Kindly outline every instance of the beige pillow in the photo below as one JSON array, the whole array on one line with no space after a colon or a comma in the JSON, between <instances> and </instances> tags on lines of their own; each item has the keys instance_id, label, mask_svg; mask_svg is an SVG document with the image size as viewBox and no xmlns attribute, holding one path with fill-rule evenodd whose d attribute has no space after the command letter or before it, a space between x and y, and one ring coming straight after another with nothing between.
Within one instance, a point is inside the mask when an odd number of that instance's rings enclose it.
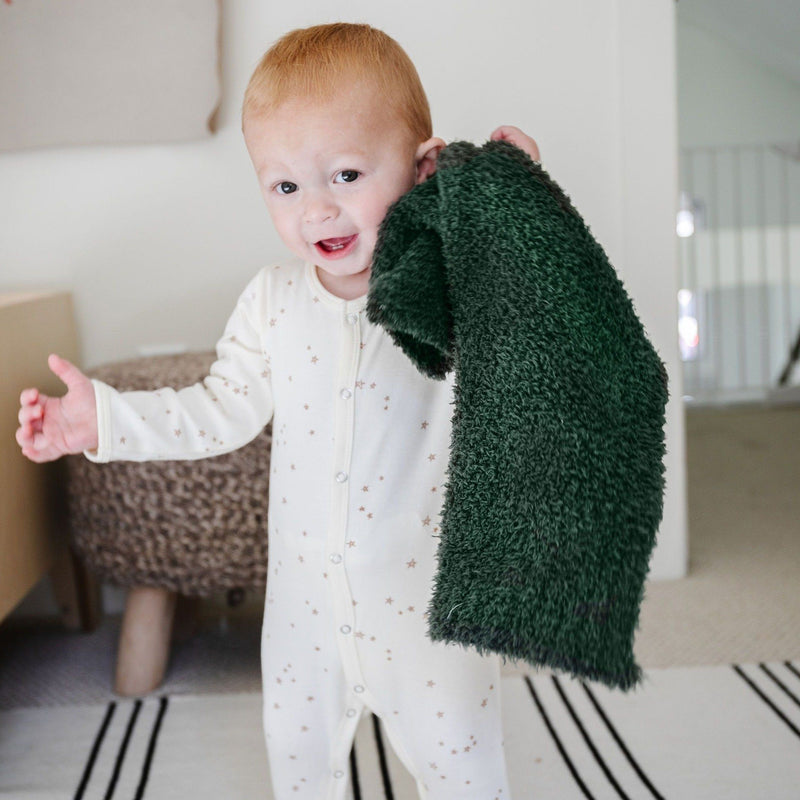
<instances>
[{"instance_id":1,"label":"beige pillow","mask_svg":"<svg viewBox=\"0 0 800 800\"><path fill-rule=\"evenodd\" d=\"M218 0L14 0L0 3L0 150L78 144L167 142L201 138L211 134L220 100L219 49L220 9Z\"/></svg>"}]
</instances>

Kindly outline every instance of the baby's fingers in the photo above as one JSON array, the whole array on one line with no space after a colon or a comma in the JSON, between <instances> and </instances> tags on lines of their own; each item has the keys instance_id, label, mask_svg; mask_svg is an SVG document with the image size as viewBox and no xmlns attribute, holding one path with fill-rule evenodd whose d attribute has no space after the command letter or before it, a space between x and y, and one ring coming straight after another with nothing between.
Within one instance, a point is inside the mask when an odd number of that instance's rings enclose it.
<instances>
[{"instance_id":1,"label":"baby's fingers","mask_svg":"<svg viewBox=\"0 0 800 800\"><path fill-rule=\"evenodd\" d=\"M22 391L20 398L20 404L24 406L36 403L39 398L39 393L38 389L34 388L30 388Z\"/></svg>"},{"instance_id":2,"label":"baby's fingers","mask_svg":"<svg viewBox=\"0 0 800 800\"><path fill-rule=\"evenodd\" d=\"M540 162L540 153L537 143L533 139L515 126L505 125L496 129L491 135L492 141L497 140L506 141L518 147L527 153L536 162Z\"/></svg>"},{"instance_id":3,"label":"baby's fingers","mask_svg":"<svg viewBox=\"0 0 800 800\"><path fill-rule=\"evenodd\" d=\"M32 447L34 438L34 430L30 424L23 424L16 430L15 437L17 442L23 449L30 447Z\"/></svg>"},{"instance_id":4,"label":"baby's fingers","mask_svg":"<svg viewBox=\"0 0 800 800\"><path fill-rule=\"evenodd\" d=\"M60 457L61 453L58 448L39 431L23 426L16 431L16 439L22 450L22 454L30 460L39 463L50 461Z\"/></svg>"},{"instance_id":5,"label":"baby's fingers","mask_svg":"<svg viewBox=\"0 0 800 800\"><path fill-rule=\"evenodd\" d=\"M42 418L43 414L43 407L39 404L34 405L22 405L18 414L18 420L23 426L29 423L33 420L38 420Z\"/></svg>"},{"instance_id":6,"label":"baby's fingers","mask_svg":"<svg viewBox=\"0 0 800 800\"><path fill-rule=\"evenodd\" d=\"M519 129L513 126L503 125L493 131L490 138L493 140L512 140L518 134L522 132Z\"/></svg>"},{"instance_id":7,"label":"baby's fingers","mask_svg":"<svg viewBox=\"0 0 800 800\"><path fill-rule=\"evenodd\" d=\"M58 455L54 455L51 449L45 450L36 449L34 446L30 445L22 448L22 454L30 460L36 463L43 463L54 460Z\"/></svg>"}]
</instances>

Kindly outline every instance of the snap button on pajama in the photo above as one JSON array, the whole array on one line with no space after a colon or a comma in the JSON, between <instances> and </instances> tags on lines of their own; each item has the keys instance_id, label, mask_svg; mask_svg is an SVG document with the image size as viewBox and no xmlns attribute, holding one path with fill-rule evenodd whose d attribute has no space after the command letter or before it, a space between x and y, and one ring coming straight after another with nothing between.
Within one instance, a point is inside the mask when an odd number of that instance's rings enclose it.
<instances>
[{"instance_id":1,"label":"snap button on pajama","mask_svg":"<svg viewBox=\"0 0 800 800\"><path fill-rule=\"evenodd\" d=\"M346 302L324 289L312 264L265 267L245 290L218 346L218 358L204 382L180 391L118 393L95 381L102 437L95 460L115 458L194 458L226 452L251 440L272 416L273 430L269 506L269 568L262 639L263 717L275 800L343 800L350 782L349 752L362 713L379 715L394 750L416 780L420 796L429 800L509 800L500 714L500 669L498 656L481 656L458 645L430 641L426 633L426 613L436 570L436 549L449 452L453 383L425 378L382 330L365 319L366 297Z\"/></svg>"}]
</instances>

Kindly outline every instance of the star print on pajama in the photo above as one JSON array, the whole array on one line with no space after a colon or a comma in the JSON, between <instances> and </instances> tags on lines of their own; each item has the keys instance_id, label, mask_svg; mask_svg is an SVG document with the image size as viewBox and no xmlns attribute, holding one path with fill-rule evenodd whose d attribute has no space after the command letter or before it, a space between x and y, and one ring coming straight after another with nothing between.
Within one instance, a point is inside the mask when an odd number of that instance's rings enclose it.
<instances>
[{"instance_id":1,"label":"star print on pajama","mask_svg":"<svg viewBox=\"0 0 800 800\"><path fill-rule=\"evenodd\" d=\"M437 538L449 453L453 380L437 381L422 376L383 330L365 319L366 297L346 301L327 292L311 264L289 264L264 268L245 289L217 347L218 358L205 381L187 389L120 393L95 380L100 444L92 460L208 457L232 450L252 440L271 418L273 426L269 503L269 567L262 640L263 720L275 799L342 800L348 791L350 749L361 714L369 710L380 717L395 753L415 778L420 796L429 800L510 800L502 742L499 659L428 639L426 613L435 575Z\"/></svg>"}]
</instances>

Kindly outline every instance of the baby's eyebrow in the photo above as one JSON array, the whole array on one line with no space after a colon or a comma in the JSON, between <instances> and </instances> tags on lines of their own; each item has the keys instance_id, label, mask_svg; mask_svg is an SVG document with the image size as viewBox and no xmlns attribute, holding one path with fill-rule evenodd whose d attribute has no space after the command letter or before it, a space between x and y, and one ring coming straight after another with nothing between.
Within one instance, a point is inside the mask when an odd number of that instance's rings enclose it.
<instances>
[{"instance_id":1,"label":"baby's eyebrow","mask_svg":"<svg viewBox=\"0 0 800 800\"><path fill-rule=\"evenodd\" d=\"M351 157L364 157L368 154L363 150L357 148L355 149L331 153L329 158L336 159L341 159Z\"/></svg>"},{"instance_id":2,"label":"baby's eyebrow","mask_svg":"<svg viewBox=\"0 0 800 800\"><path fill-rule=\"evenodd\" d=\"M264 179L272 173L283 171L278 166L274 166L267 164L265 164L258 169L256 173L258 178L263 181Z\"/></svg>"},{"instance_id":3,"label":"baby's eyebrow","mask_svg":"<svg viewBox=\"0 0 800 800\"><path fill-rule=\"evenodd\" d=\"M351 158L366 158L369 156L368 152L360 148L344 150L324 154L323 159L324 162L345 162ZM256 173L259 180L264 181L268 176L279 175L287 175L292 171L281 163L272 163L265 163L258 169Z\"/></svg>"}]
</instances>

